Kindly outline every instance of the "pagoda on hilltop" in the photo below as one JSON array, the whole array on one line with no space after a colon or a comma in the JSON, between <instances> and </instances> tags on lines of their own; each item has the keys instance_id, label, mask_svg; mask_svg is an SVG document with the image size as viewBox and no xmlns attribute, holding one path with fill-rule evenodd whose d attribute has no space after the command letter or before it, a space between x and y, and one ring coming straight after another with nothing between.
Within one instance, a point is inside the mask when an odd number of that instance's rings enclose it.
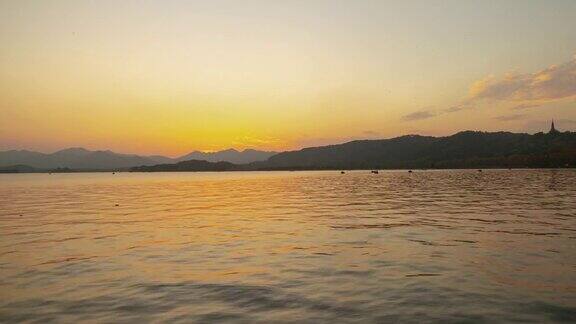
<instances>
[{"instance_id":1,"label":"pagoda on hilltop","mask_svg":"<svg viewBox=\"0 0 576 324\"><path fill-rule=\"evenodd\" d=\"M555 127L554 122L552 119L551 123L551 127L549 132L547 133L550 134L556 134L560 133Z\"/></svg>"}]
</instances>

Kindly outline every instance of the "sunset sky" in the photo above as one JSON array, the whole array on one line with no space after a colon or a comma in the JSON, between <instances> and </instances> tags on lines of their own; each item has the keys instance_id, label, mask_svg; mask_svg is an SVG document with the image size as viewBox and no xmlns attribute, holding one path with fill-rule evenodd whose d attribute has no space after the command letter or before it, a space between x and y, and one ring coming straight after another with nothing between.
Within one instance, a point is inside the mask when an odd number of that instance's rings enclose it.
<instances>
[{"instance_id":1,"label":"sunset sky","mask_svg":"<svg viewBox=\"0 0 576 324\"><path fill-rule=\"evenodd\" d=\"M576 0L391 1L249 0L176 1L172 0L144 1L47 1L0 0L0 150L27 149L48 152L73 146L129 153L179 155L195 150L218 150L232 147L283 150L368 138L385 138L408 134L447 135L463 130L534 132L547 129L552 117L561 130L576 130Z\"/></svg>"}]
</instances>

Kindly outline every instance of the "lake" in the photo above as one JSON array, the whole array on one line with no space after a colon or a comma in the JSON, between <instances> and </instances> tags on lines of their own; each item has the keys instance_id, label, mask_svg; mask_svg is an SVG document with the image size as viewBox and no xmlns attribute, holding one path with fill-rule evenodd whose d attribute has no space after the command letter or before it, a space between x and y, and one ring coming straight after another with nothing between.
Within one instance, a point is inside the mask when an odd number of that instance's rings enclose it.
<instances>
[{"instance_id":1,"label":"lake","mask_svg":"<svg viewBox=\"0 0 576 324\"><path fill-rule=\"evenodd\" d=\"M93 322L298 323L467 322L576 322L576 170L454 170L450 171L383 171L374 175L368 171L276 172L13 174L0 174L0 322L36 321L41 322Z\"/></svg>"}]
</instances>

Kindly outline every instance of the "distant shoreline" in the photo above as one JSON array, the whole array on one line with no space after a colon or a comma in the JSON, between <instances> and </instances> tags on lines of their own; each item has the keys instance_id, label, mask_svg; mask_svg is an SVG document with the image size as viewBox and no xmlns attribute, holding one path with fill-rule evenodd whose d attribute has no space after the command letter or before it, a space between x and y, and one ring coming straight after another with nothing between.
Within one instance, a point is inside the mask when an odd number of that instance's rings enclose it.
<instances>
[{"instance_id":1,"label":"distant shoreline","mask_svg":"<svg viewBox=\"0 0 576 324\"><path fill-rule=\"evenodd\" d=\"M113 170L74 170L63 172L41 171L12 171L0 170L0 175L7 174L62 174L85 173L215 173L238 172L306 172L310 171L357 172L361 171L370 172L375 170L384 172L389 171L413 171L417 172L428 171L468 170L472 171L483 170L576 170L575 166L571 166L567 167L495 167L473 168L430 168L426 169L412 168L391 168L355 169L252 169L240 170L242 169L232 170L170 170L148 171Z\"/></svg>"}]
</instances>

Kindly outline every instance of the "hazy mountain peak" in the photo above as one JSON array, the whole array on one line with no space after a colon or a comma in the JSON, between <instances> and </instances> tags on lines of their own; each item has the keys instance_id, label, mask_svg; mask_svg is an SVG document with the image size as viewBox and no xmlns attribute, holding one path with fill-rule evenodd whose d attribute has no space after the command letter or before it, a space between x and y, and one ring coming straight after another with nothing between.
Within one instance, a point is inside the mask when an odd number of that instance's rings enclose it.
<instances>
[{"instance_id":1,"label":"hazy mountain peak","mask_svg":"<svg viewBox=\"0 0 576 324\"><path fill-rule=\"evenodd\" d=\"M19 150L13 149L14 150L9 150L0 152L1 153L27 153L38 154L42 154L40 153L24 149Z\"/></svg>"},{"instance_id":2,"label":"hazy mountain peak","mask_svg":"<svg viewBox=\"0 0 576 324\"><path fill-rule=\"evenodd\" d=\"M87 153L91 151L81 147L70 147L72 148L68 148L64 149L54 152L54 154L59 153Z\"/></svg>"},{"instance_id":3,"label":"hazy mountain peak","mask_svg":"<svg viewBox=\"0 0 576 324\"><path fill-rule=\"evenodd\" d=\"M257 150L252 148L248 148L241 151L243 153L271 153L275 154L278 153L273 151L269 151Z\"/></svg>"},{"instance_id":4,"label":"hazy mountain peak","mask_svg":"<svg viewBox=\"0 0 576 324\"><path fill-rule=\"evenodd\" d=\"M49 154L27 151L10 151L0 152L0 166L26 165L40 169L70 168L75 169L111 169L126 168L143 165L152 165L160 163L175 162L171 159L158 157L152 158L135 155L128 155L115 153L109 150L92 151L79 147L72 147Z\"/></svg>"}]
</instances>

